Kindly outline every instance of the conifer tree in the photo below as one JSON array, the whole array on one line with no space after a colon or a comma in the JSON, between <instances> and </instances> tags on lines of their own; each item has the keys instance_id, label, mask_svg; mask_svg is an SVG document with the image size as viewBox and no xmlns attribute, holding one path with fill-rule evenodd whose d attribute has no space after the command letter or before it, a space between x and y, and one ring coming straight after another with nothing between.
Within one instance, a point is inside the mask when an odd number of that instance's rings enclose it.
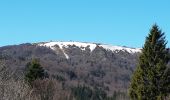
<instances>
[{"instance_id":1,"label":"conifer tree","mask_svg":"<svg viewBox=\"0 0 170 100\"><path fill-rule=\"evenodd\" d=\"M146 37L146 40L141 54L139 58L139 63L132 77L132 78L129 90L129 94L131 99L134 100L163 100L167 95L170 91L169 90L170 81L169 76L170 78L170 72L168 67L167 66L167 65L169 61L169 56L168 51L170 50L166 49L167 40L166 42L165 37L166 36L162 32L157 25L153 25L152 29L151 29L148 37Z\"/></svg>"},{"instance_id":2,"label":"conifer tree","mask_svg":"<svg viewBox=\"0 0 170 100\"><path fill-rule=\"evenodd\" d=\"M38 60L34 59L29 63L27 64L27 68L28 67L26 71L25 78L26 81L31 84L34 80L39 79L43 79L45 76L45 72L43 68L41 66Z\"/></svg>"}]
</instances>

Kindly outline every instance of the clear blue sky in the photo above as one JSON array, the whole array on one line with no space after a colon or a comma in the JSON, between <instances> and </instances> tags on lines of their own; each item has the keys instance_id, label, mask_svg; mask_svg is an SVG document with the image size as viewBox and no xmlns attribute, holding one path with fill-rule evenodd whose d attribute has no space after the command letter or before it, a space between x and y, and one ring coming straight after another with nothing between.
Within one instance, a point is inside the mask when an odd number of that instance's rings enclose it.
<instances>
[{"instance_id":1,"label":"clear blue sky","mask_svg":"<svg viewBox=\"0 0 170 100\"><path fill-rule=\"evenodd\" d=\"M166 34L166 39L170 41L170 0L1 0L0 3L0 46L17 44L29 42L34 43L32 42L48 41L52 40L61 41L67 41L74 40L72 41L93 42L109 44L125 46L134 47L142 47L145 39L147 35L152 24L157 23L160 27ZM170 47L170 43L168 43L167 47Z\"/></svg>"}]
</instances>

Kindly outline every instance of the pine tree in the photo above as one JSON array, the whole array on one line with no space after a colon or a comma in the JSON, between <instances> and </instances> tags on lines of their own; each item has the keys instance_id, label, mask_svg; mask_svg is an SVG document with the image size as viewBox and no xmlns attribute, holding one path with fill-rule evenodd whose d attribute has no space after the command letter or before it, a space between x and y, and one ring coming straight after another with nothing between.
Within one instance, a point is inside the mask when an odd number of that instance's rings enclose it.
<instances>
[{"instance_id":1,"label":"pine tree","mask_svg":"<svg viewBox=\"0 0 170 100\"><path fill-rule=\"evenodd\" d=\"M132 78L129 90L129 94L131 99L134 100L163 100L167 95L170 91L169 92L170 79L169 81L170 72L168 67L167 66L168 63L170 59L169 58L168 49L166 49L167 40L166 42L165 37L166 36L162 32L157 25L153 25L152 29L151 29L148 37L146 37L146 40L141 54L139 58L139 63L136 70L133 75Z\"/></svg>"},{"instance_id":2,"label":"pine tree","mask_svg":"<svg viewBox=\"0 0 170 100\"><path fill-rule=\"evenodd\" d=\"M25 78L26 81L30 84L37 79L43 79L45 76L46 75L44 70L41 66L38 60L34 59L29 63L27 64L27 68L28 67L26 71Z\"/></svg>"}]
</instances>

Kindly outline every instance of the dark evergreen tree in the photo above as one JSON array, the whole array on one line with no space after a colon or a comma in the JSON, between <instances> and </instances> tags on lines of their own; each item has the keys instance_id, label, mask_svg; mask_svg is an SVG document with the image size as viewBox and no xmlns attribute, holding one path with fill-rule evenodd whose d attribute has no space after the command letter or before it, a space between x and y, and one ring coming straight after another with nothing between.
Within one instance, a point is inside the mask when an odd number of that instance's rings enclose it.
<instances>
[{"instance_id":1,"label":"dark evergreen tree","mask_svg":"<svg viewBox=\"0 0 170 100\"><path fill-rule=\"evenodd\" d=\"M75 100L115 100L115 99L111 97L107 97L107 96L106 92L99 88L95 87L93 89L87 86L80 86L72 88L72 92L75 98Z\"/></svg>"},{"instance_id":2,"label":"dark evergreen tree","mask_svg":"<svg viewBox=\"0 0 170 100\"><path fill-rule=\"evenodd\" d=\"M136 70L133 75L132 78L129 90L129 94L131 99L134 100L162 100L166 97L169 92L169 84L170 86L169 75L170 77L169 69L167 66L169 59L168 49L166 49L166 46L167 42L165 39L165 35L161 31L157 25L153 25L152 29L151 29L148 37L146 37L146 40L139 59L139 63Z\"/></svg>"},{"instance_id":3,"label":"dark evergreen tree","mask_svg":"<svg viewBox=\"0 0 170 100\"><path fill-rule=\"evenodd\" d=\"M28 62L27 67L25 76L25 80L29 83L31 84L34 80L39 79L43 79L46 75L45 71L44 70L41 66L38 60L34 59L29 63Z\"/></svg>"}]
</instances>

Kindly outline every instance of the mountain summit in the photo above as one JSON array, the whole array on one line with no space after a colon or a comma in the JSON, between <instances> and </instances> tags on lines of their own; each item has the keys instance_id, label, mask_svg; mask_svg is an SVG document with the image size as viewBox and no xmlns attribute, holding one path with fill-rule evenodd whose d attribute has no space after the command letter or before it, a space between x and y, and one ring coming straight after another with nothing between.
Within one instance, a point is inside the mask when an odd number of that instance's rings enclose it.
<instances>
[{"instance_id":1,"label":"mountain summit","mask_svg":"<svg viewBox=\"0 0 170 100\"><path fill-rule=\"evenodd\" d=\"M69 48L70 47L77 47L82 50L90 49L91 52L95 51L93 50L96 49L98 47L102 48L106 50L111 51L114 53L117 53L122 51L124 52L133 53L131 54L136 53L140 53L141 51L141 49L139 48L131 48L119 46L115 46L103 44L94 43L78 42L44 42L42 43L38 43L38 46L50 47L51 49L55 51L57 46L58 47L63 51L63 52L66 58L68 59L70 57L65 53L65 49Z\"/></svg>"}]
</instances>

